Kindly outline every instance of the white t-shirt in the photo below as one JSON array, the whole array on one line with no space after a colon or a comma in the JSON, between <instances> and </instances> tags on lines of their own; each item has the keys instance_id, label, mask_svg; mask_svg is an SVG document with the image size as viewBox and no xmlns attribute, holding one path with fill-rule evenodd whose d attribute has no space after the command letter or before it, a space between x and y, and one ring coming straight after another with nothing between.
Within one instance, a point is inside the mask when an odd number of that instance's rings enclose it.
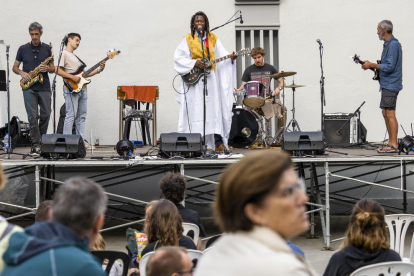
<instances>
[{"instance_id":1,"label":"white t-shirt","mask_svg":"<svg viewBox=\"0 0 414 276\"><path fill-rule=\"evenodd\" d=\"M77 57L75 54L70 52L65 49L62 53L61 59L59 65L65 72L71 74L77 71L78 69L82 64L82 63ZM83 90L87 90L87 85L84 85L82 89ZM69 89L65 86L64 84L64 89Z\"/></svg>"}]
</instances>

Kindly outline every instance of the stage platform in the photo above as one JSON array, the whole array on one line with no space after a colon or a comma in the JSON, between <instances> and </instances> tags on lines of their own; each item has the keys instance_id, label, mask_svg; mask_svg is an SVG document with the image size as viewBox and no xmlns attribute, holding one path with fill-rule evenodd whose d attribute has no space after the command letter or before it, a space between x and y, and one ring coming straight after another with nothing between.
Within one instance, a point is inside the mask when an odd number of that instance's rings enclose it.
<instances>
[{"instance_id":1,"label":"stage platform","mask_svg":"<svg viewBox=\"0 0 414 276\"><path fill-rule=\"evenodd\" d=\"M1 160L10 183L27 183L24 200L20 204L0 196L0 205L6 206L9 214L8 220L24 216L31 216L41 201L53 198L54 191L69 177L80 176L91 178L103 187L109 198L107 219L116 218L127 222L121 226L136 224L142 221L146 204L152 200L161 198L158 183L165 173L171 171L178 172L187 178L186 204L199 212L202 217L212 217L211 206L220 174L226 166L239 160L236 156L242 157L264 149L233 149L231 155L216 155L204 158L141 159L124 160L118 156L113 146L99 146L93 152L89 151L85 159L69 160L64 159L54 160L28 157L22 160L22 155L12 155L10 159ZM310 232L311 237L315 232L315 225L320 222L323 232L325 247L330 249L330 213L348 215L355 203L360 199L366 197L379 201L388 213L399 213L414 212L414 152L407 155L377 153L375 147L370 146L369 149L359 148L335 148L323 155L317 156L293 157L297 173L306 180L310 200L308 206L312 226ZM135 150L134 154L156 153L153 148L143 147ZM30 148L16 148L15 153L26 154ZM24 192L10 192L10 198ZM113 227L103 231L110 231Z\"/></svg>"}]
</instances>

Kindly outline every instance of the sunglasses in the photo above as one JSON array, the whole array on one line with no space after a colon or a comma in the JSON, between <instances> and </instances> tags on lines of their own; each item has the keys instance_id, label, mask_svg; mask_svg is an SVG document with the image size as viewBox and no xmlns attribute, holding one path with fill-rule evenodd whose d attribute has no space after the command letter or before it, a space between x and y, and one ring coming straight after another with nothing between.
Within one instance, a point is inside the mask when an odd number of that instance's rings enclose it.
<instances>
[{"instance_id":1,"label":"sunglasses","mask_svg":"<svg viewBox=\"0 0 414 276\"><path fill-rule=\"evenodd\" d=\"M187 274L188 272L189 275L193 275L194 270L192 269L188 271L186 271L176 272L181 275L182 274Z\"/></svg>"}]
</instances>

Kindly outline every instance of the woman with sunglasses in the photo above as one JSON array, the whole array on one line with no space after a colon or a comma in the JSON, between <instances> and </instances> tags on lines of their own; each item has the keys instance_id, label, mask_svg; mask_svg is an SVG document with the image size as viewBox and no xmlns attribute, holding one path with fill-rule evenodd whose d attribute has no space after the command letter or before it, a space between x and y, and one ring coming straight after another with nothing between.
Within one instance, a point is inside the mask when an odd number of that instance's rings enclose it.
<instances>
[{"instance_id":1,"label":"woman with sunglasses","mask_svg":"<svg viewBox=\"0 0 414 276\"><path fill-rule=\"evenodd\" d=\"M390 245L387 241L387 234L384 209L375 201L367 199L362 199L355 205L345 237L341 250L334 254L331 258L325 271L324 276L347 276L360 267L383 262L397 261L401 261L399 254L393 250L389 249Z\"/></svg>"},{"instance_id":2,"label":"woman with sunglasses","mask_svg":"<svg viewBox=\"0 0 414 276\"><path fill-rule=\"evenodd\" d=\"M304 182L299 180L293 168L290 156L286 153L273 150L267 150L250 154L238 162L227 167L220 178L214 207L218 222L223 232L228 233L217 241L213 247L198 262L195 276L263 275L316 275L314 271L304 259L293 252L287 244L287 240L308 230L309 222L305 204L309 200L305 190Z\"/></svg>"}]
</instances>

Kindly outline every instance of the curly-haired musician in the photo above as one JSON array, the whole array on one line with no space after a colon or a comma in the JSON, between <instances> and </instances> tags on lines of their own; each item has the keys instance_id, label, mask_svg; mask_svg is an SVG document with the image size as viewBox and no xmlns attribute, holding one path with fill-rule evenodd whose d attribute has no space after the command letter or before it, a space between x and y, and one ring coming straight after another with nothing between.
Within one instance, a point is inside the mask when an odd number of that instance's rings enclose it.
<instances>
[{"instance_id":1,"label":"curly-haired musician","mask_svg":"<svg viewBox=\"0 0 414 276\"><path fill-rule=\"evenodd\" d=\"M206 97L206 144L208 148L220 150L225 149L219 142L215 143L214 133L215 134L223 137L224 146L227 147L227 142L230 131L232 119L233 86L236 69L236 65L233 61L238 57L232 53L231 58L213 65L209 68L211 72L207 77L207 84L208 94ZM201 48L201 40L204 40L204 55L211 61L230 54L228 53L217 36L210 31L208 18L204 12L197 12L192 17L190 21L190 33L186 35L177 48L174 55L174 69L181 75L188 74L195 66L203 70L203 54ZM179 93L176 98L180 105L178 133L199 133L203 134L203 112L204 108L203 103L203 83L202 79L194 84L188 85L183 82L180 84ZM201 25L202 33L198 30Z\"/></svg>"},{"instance_id":2,"label":"curly-haired musician","mask_svg":"<svg viewBox=\"0 0 414 276\"><path fill-rule=\"evenodd\" d=\"M48 65L40 64L53 55L52 54L50 45L41 42L41 37L43 33L43 28L38 22L32 22L29 27L29 33L32 41L19 47L15 61L12 69L14 73L20 75L25 82L29 83L33 79L29 73L38 67L43 79L43 82L38 81L27 88L23 88L23 94L25 107L27 114L29 123L32 146L32 152L36 155L40 153L40 146L41 136L47 133L51 110L51 91L48 73L54 73L55 69L52 58ZM22 62L24 67L20 71L19 67ZM40 109L40 116L39 113L39 107Z\"/></svg>"},{"instance_id":3,"label":"curly-haired musician","mask_svg":"<svg viewBox=\"0 0 414 276\"><path fill-rule=\"evenodd\" d=\"M71 134L74 122L76 126L76 134L80 135L84 139L86 148L95 147L89 144L85 139L84 133L85 129L85 124L87 112L87 85L84 85L79 93L71 93L68 87L65 84L63 88L66 110L66 115L63 130L63 134ZM64 42L66 46L65 50L62 52L62 56L59 65L60 70L58 71L58 75L71 80L75 83L79 83L81 77L71 74L76 72L84 63L73 53L80 45L81 37L79 33L69 33ZM103 61L98 69L94 70L85 77L91 77L103 71L105 67L105 61Z\"/></svg>"}]
</instances>

